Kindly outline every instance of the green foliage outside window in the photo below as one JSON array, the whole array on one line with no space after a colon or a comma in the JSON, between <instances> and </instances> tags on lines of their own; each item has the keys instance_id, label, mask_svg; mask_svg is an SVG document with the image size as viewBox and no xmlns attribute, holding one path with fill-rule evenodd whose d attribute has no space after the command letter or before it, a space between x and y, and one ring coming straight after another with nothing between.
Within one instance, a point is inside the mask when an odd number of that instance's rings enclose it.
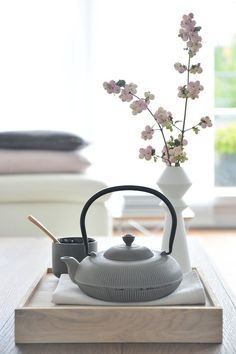
<instances>
[{"instance_id":1,"label":"green foliage outside window","mask_svg":"<svg viewBox=\"0 0 236 354\"><path fill-rule=\"evenodd\" d=\"M232 109L236 107L236 34L232 37L231 45L227 46L217 46L215 49L215 108L226 108L230 109L219 115L218 113L218 118L215 122L216 127L215 142L215 150L216 154L215 165L215 185L222 187L236 187L236 121Z\"/></svg>"},{"instance_id":2,"label":"green foliage outside window","mask_svg":"<svg viewBox=\"0 0 236 354\"><path fill-rule=\"evenodd\" d=\"M231 45L227 47L219 46L215 47L215 107L236 107L236 35L232 39Z\"/></svg>"},{"instance_id":3,"label":"green foliage outside window","mask_svg":"<svg viewBox=\"0 0 236 354\"><path fill-rule=\"evenodd\" d=\"M229 124L224 127L217 130L216 133L215 146L216 152L220 155L225 155L223 154L231 155L236 154L236 124Z\"/></svg>"}]
</instances>

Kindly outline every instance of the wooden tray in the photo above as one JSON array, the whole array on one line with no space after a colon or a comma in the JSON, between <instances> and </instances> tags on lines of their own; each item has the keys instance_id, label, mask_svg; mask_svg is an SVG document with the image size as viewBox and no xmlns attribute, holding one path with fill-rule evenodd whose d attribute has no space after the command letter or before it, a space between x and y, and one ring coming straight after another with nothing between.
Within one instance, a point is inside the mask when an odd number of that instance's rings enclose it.
<instances>
[{"instance_id":1,"label":"wooden tray","mask_svg":"<svg viewBox=\"0 0 236 354\"><path fill-rule=\"evenodd\" d=\"M15 312L15 343L80 343L115 342L123 343L128 342L178 343L182 342L191 343L222 343L222 310L209 286L201 274L199 275L204 286L207 298L207 304L203 306L172 306L150 307L113 307L66 305L55 305L51 302L52 294L57 285L58 279L52 273L50 268L42 277L35 282Z\"/></svg>"}]
</instances>

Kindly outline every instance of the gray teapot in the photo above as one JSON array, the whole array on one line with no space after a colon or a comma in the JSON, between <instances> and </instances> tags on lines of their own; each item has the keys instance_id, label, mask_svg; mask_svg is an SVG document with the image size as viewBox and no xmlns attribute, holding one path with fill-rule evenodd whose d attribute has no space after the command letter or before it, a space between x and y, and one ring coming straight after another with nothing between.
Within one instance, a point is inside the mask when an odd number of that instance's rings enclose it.
<instances>
[{"instance_id":1,"label":"gray teapot","mask_svg":"<svg viewBox=\"0 0 236 354\"><path fill-rule=\"evenodd\" d=\"M72 257L65 256L60 258L67 266L69 275L72 281L79 286L82 291L88 295L95 298L106 301L119 302L130 302L151 301L166 296L174 291L179 285L182 280L182 272L180 267L176 260L170 256L172 250L177 224L177 218L174 208L168 199L161 193L157 190L141 186L124 185L106 188L100 191L95 194L87 201L82 210L80 220L81 231L87 257L80 262ZM152 194L159 198L165 203L168 208L172 218L172 223L169 241L169 250L160 252L133 243L135 237L131 235L125 235L123 238L124 243L97 253L88 251L88 240L85 225L85 216L91 204L98 198L105 194L117 191L123 191L125 190L131 190L147 192Z\"/></svg>"}]
</instances>

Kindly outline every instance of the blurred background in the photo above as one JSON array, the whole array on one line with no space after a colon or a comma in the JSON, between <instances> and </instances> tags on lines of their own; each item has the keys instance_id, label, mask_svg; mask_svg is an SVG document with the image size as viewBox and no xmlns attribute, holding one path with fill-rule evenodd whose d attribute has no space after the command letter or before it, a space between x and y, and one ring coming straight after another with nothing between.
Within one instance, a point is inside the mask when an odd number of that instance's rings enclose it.
<instances>
[{"instance_id":1,"label":"blurred background","mask_svg":"<svg viewBox=\"0 0 236 354\"><path fill-rule=\"evenodd\" d=\"M188 151L189 161L184 164L193 184L185 198L197 216L191 221L194 227L235 227L236 187L236 27L234 18L236 7L236 1L230 0L214 3L214 9L203 1L180 0L173 6L173 1L139 0L121 0L117 1L101 0L9 0L0 2L0 131L15 130L40 129L68 131L78 134L89 141L90 145L85 152L92 163L89 173L106 181L109 185L125 183L142 184L153 186L164 167L162 162L146 162L138 158L138 152L142 144L140 132L150 119L147 112L137 117L133 117L128 106L105 92L102 85L104 81L123 79L137 84L140 94L150 90L157 98L152 104L153 111L160 106L172 112L176 119L183 119L183 101L177 97L177 87L183 84L183 78L174 70L173 63L187 61L182 41L178 36L182 15L193 12L198 25L202 27L201 33L203 46L195 58L204 69L199 78L204 89L199 98L189 103L187 123L189 128L203 116L210 115L215 127L202 132L197 136L190 133ZM141 204L147 208L149 216L154 212L151 198L134 195L126 195L122 213L135 216L134 205Z\"/></svg>"}]
</instances>

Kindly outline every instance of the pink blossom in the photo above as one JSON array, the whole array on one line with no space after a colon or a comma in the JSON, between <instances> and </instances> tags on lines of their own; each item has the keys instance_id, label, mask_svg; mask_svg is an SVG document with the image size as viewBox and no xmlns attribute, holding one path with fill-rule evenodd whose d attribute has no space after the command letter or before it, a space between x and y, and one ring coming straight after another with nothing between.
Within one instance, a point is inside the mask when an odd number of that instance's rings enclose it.
<instances>
[{"instance_id":1,"label":"pink blossom","mask_svg":"<svg viewBox=\"0 0 236 354\"><path fill-rule=\"evenodd\" d=\"M134 115L138 115L136 114L140 113L146 109L147 109L148 103L143 99L138 99L140 100L133 101L131 105L130 106L131 110L132 108L132 114Z\"/></svg>"},{"instance_id":2,"label":"pink blossom","mask_svg":"<svg viewBox=\"0 0 236 354\"><path fill-rule=\"evenodd\" d=\"M126 84L125 87L125 89L131 93L132 94L136 94L137 92L137 85L132 83L128 84Z\"/></svg>"},{"instance_id":3,"label":"pink blossom","mask_svg":"<svg viewBox=\"0 0 236 354\"><path fill-rule=\"evenodd\" d=\"M194 82L189 82L186 88L186 85L178 87L178 97L183 98L190 98L194 99L200 97L198 96L200 92L201 91L203 90L203 86L200 83L200 81L196 81Z\"/></svg>"},{"instance_id":4,"label":"pink blossom","mask_svg":"<svg viewBox=\"0 0 236 354\"><path fill-rule=\"evenodd\" d=\"M193 32L195 27L196 23L193 19L193 17L194 17L192 13L188 14L190 15L183 15L181 23L180 22L181 28L179 32L180 37L185 41L187 41L189 37L189 33Z\"/></svg>"},{"instance_id":5,"label":"pink blossom","mask_svg":"<svg viewBox=\"0 0 236 354\"><path fill-rule=\"evenodd\" d=\"M145 158L147 160L151 160L152 156L155 154L155 150L152 146L148 146L145 148L140 148L139 151L139 158L141 159Z\"/></svg>"},{"instance_id":6,"label":"pink blossom","mask_svg":"<svg viewBox=\"0 0 236 354\"><path fill-rule=\"evenodd\" d=\"M193 31L196 24L197 23L193 20L194 16L191 12L189 15L183 15L181 23L181 27L182 27L184 31L189 32L189 31Z\"/></svg>"},{"instance_id":7,"label":"pink blossom","mask_svg":"<svg viewBox=\"0 0 236 354\"><path fill-rule=\"evenodd\" d=\"M197 31L193 30L195 31L191 31L188 33L189 39L192 43L196 43L201 41L202 39L199 35Z\"/></svg>"},{"instance_id":8,"label":"pink blossom","mask_svg":"<svg viewBox=\"0 0 236 354\"><path fill-rule=\"evenodd\" d=\"M190 39L187 43L187 47L189 48L192 53L196 54L202 46L203 45L199 42L201 41L197 41L195 42L191 40ZM202 38L200 37L199 37L200 39Z\"/></svg>"},{"instance_id":9,"label":"pink blossom","mask_svg":"<svg viewBox=\"0 0 236 354\"><path fill-rule=\"evenodd\" d=\"M202 73L203 70L202 69L200 63L199 63L195 65L192 65L190 69L190 73L194 74L198 73L198 74Z\"/></svg>"},{"instance_id":10,"label":"pink blossom","mask_svg":"<svg viewBox=\"0 0 236 354\"><path fill-rule=\"evenodd\" d=\"M103 85L104 89L110 94L112 93L116 94L120 93L121 87L120 89L120 85L119 87L114 80L109 81L111 82L104 82Z\"/></svg>"},{"instance_id":11,"label":"pink blossom","mask_svg":"<svg viewBox=\"0 0 236 354\"><path fill-rule=\"evenodd\" d=\"M156 112L155 111L154 117L157 122L163 127L167 126L171 121L171 117L172 117L171 113L165 110L161 107L160 106Z\"/></svg>"},{"instance_id":12,"label":"pink blossom","mask_svg":"<svg viewBox=\"0 0 236 354\"><path fill-rule=\"evenodd\" d=\"M166 147L163 148L162 153L163 153L162 157L163 163L164 161L167 165L171 164L175 164L181 162L183 162L187 160L187 156L185 152L183 150L181 146L176 146L172 147L168 146L168 155Z\"/></svg>"},{"instance_id":13,"label":"pink blossom","mask_svg":"<svg viewBox=\"0 0 236 354\"><path fill-rule=\"evenodd\" d=\"M181 23L181 28L179 32L179 36L181 37L183 41L187 42L187 47L189 50L189 54L191 57L194 56L201 47L202 46L200 42L201 42L202 38L200 37L198 33L201 28L200 27L196 27L196 22L193 20L194 16L191 12L189 15L184 15L182 20Z\"/></svg>"},{"instance_id":14,"label":"pink blossom","mask_svg":"<svg viewBox=\"0 0 236 354\"><path fill-rule=\"evenodd\" d=\"M152 139L154 133L154 129L152 128L148 125L145 128L145 130L141 132L141 138L145 140L149 140Z\"/></svg>"},{"instance_id":15,"label":"pink blossom","mask_svg":"<svg viewBox=\"0 0 236 354\"><path fill-rule=\"evenodd\" d=\"M202 128L211 127L212 127L212 123L211 119L207 116L202 118L201 119L199 124Z\"/></svg>"},{"instance_id":16,"label":"pink blossom","mask_svg":"<svg viewBox=\"0 0 236 354\"><path fill-rule=\"evenodd\" d=\"M178 97L182 98L186 98L188 96L188 92L185 85L183 86L179 86L178 89Z\"/></svg>"},{"instance_id":17,"label":"pink blossom","mask_svg":"<svg viewBox=\"0 0 236 354\"><path fill-rule=\"evenodd\" d=\"M123 102L129 102L133 99L133 95L137 93L137 85L136 85L132 83L128 84L125 84L125 85L119 97Z\"/></svg>"},{"instance_id":18,"label":"pink blossom","mask_svg":"<svg viewBox=\"0 0 236 354\"><path fill-rule=\"evenodd\" d=\"M154 100L155 98L155 96L154 95L150 93L150 91L144 93L145 100L149 102L150 100Z\"/></svg>"},{"instance_id":19,"label":"pink blossom","mask_svg":"<svg viewBox=\"0 0 236 354\"><path fill-rule=\"evenodd\" d=\"M178 62L174 64L174 68L180 73L184 73L187 69L186 65L182 65L182 64Z\"/></svg>"},{"instance_id":20,"label":"pink blossom","mask_svg":"<svg viewBox=\"0 0 236 354\"><path fill-rule=\"evenodd\" d=\"M178 138L179 142L181 142L181 139L182 141L182 143L183 146L186 146L188 143L189 142L185 139L184 139L182 140L182 139L182 135L180 134L179 133Z\"/></svg>"},{"instance_id":21,"label":"pink blossom","mask_svg":"<svg viewBox=\"0 0 236 354\"><path fill-rule=\"evenodd\" d=\"M120 93L119 97L123 102L128 102L132 101L133 97L133 95L128 91L124 88L121 92L121 95Z\"/></svg>"},{"instance_id":22,"label":"pink blossom","mask_svg":"<svg viewBox=\"0 0 236 354\"><path fill-rule=\"evenodd\" d=\"M187 158L186 153L182 150L181 146L177 146L179 147L175 147L169 150L170 158L171 163L176 163L180 161L183 162L188 159Z\"/></svg>"},{"instance_id":23,"label":"pink blossom","mask_svg":"<svg viewBox=\"0 0 236 354\"><path fill-rule=\"evenodd\" d=\"M194 82L189 82L188 87L187 85L187 90L188 92L187 97L189 97L193 99L200 97L198 96L200 92L201 91L203 90L203 86L200 83L200 81L196 81Z\"/></svg>"},{"instance_id":24,"label":"pink blossom","mask_svg":"<svg viewBox=\"0 0 236 354\"><path fill-rule=\"evenodd\" d=\"M170 149L169 148L170 161L173 163L177 162L179 157L180 156L182 152L182 149L179 145L178 147L174 147Z\"/></svg>"}]
</instances>

